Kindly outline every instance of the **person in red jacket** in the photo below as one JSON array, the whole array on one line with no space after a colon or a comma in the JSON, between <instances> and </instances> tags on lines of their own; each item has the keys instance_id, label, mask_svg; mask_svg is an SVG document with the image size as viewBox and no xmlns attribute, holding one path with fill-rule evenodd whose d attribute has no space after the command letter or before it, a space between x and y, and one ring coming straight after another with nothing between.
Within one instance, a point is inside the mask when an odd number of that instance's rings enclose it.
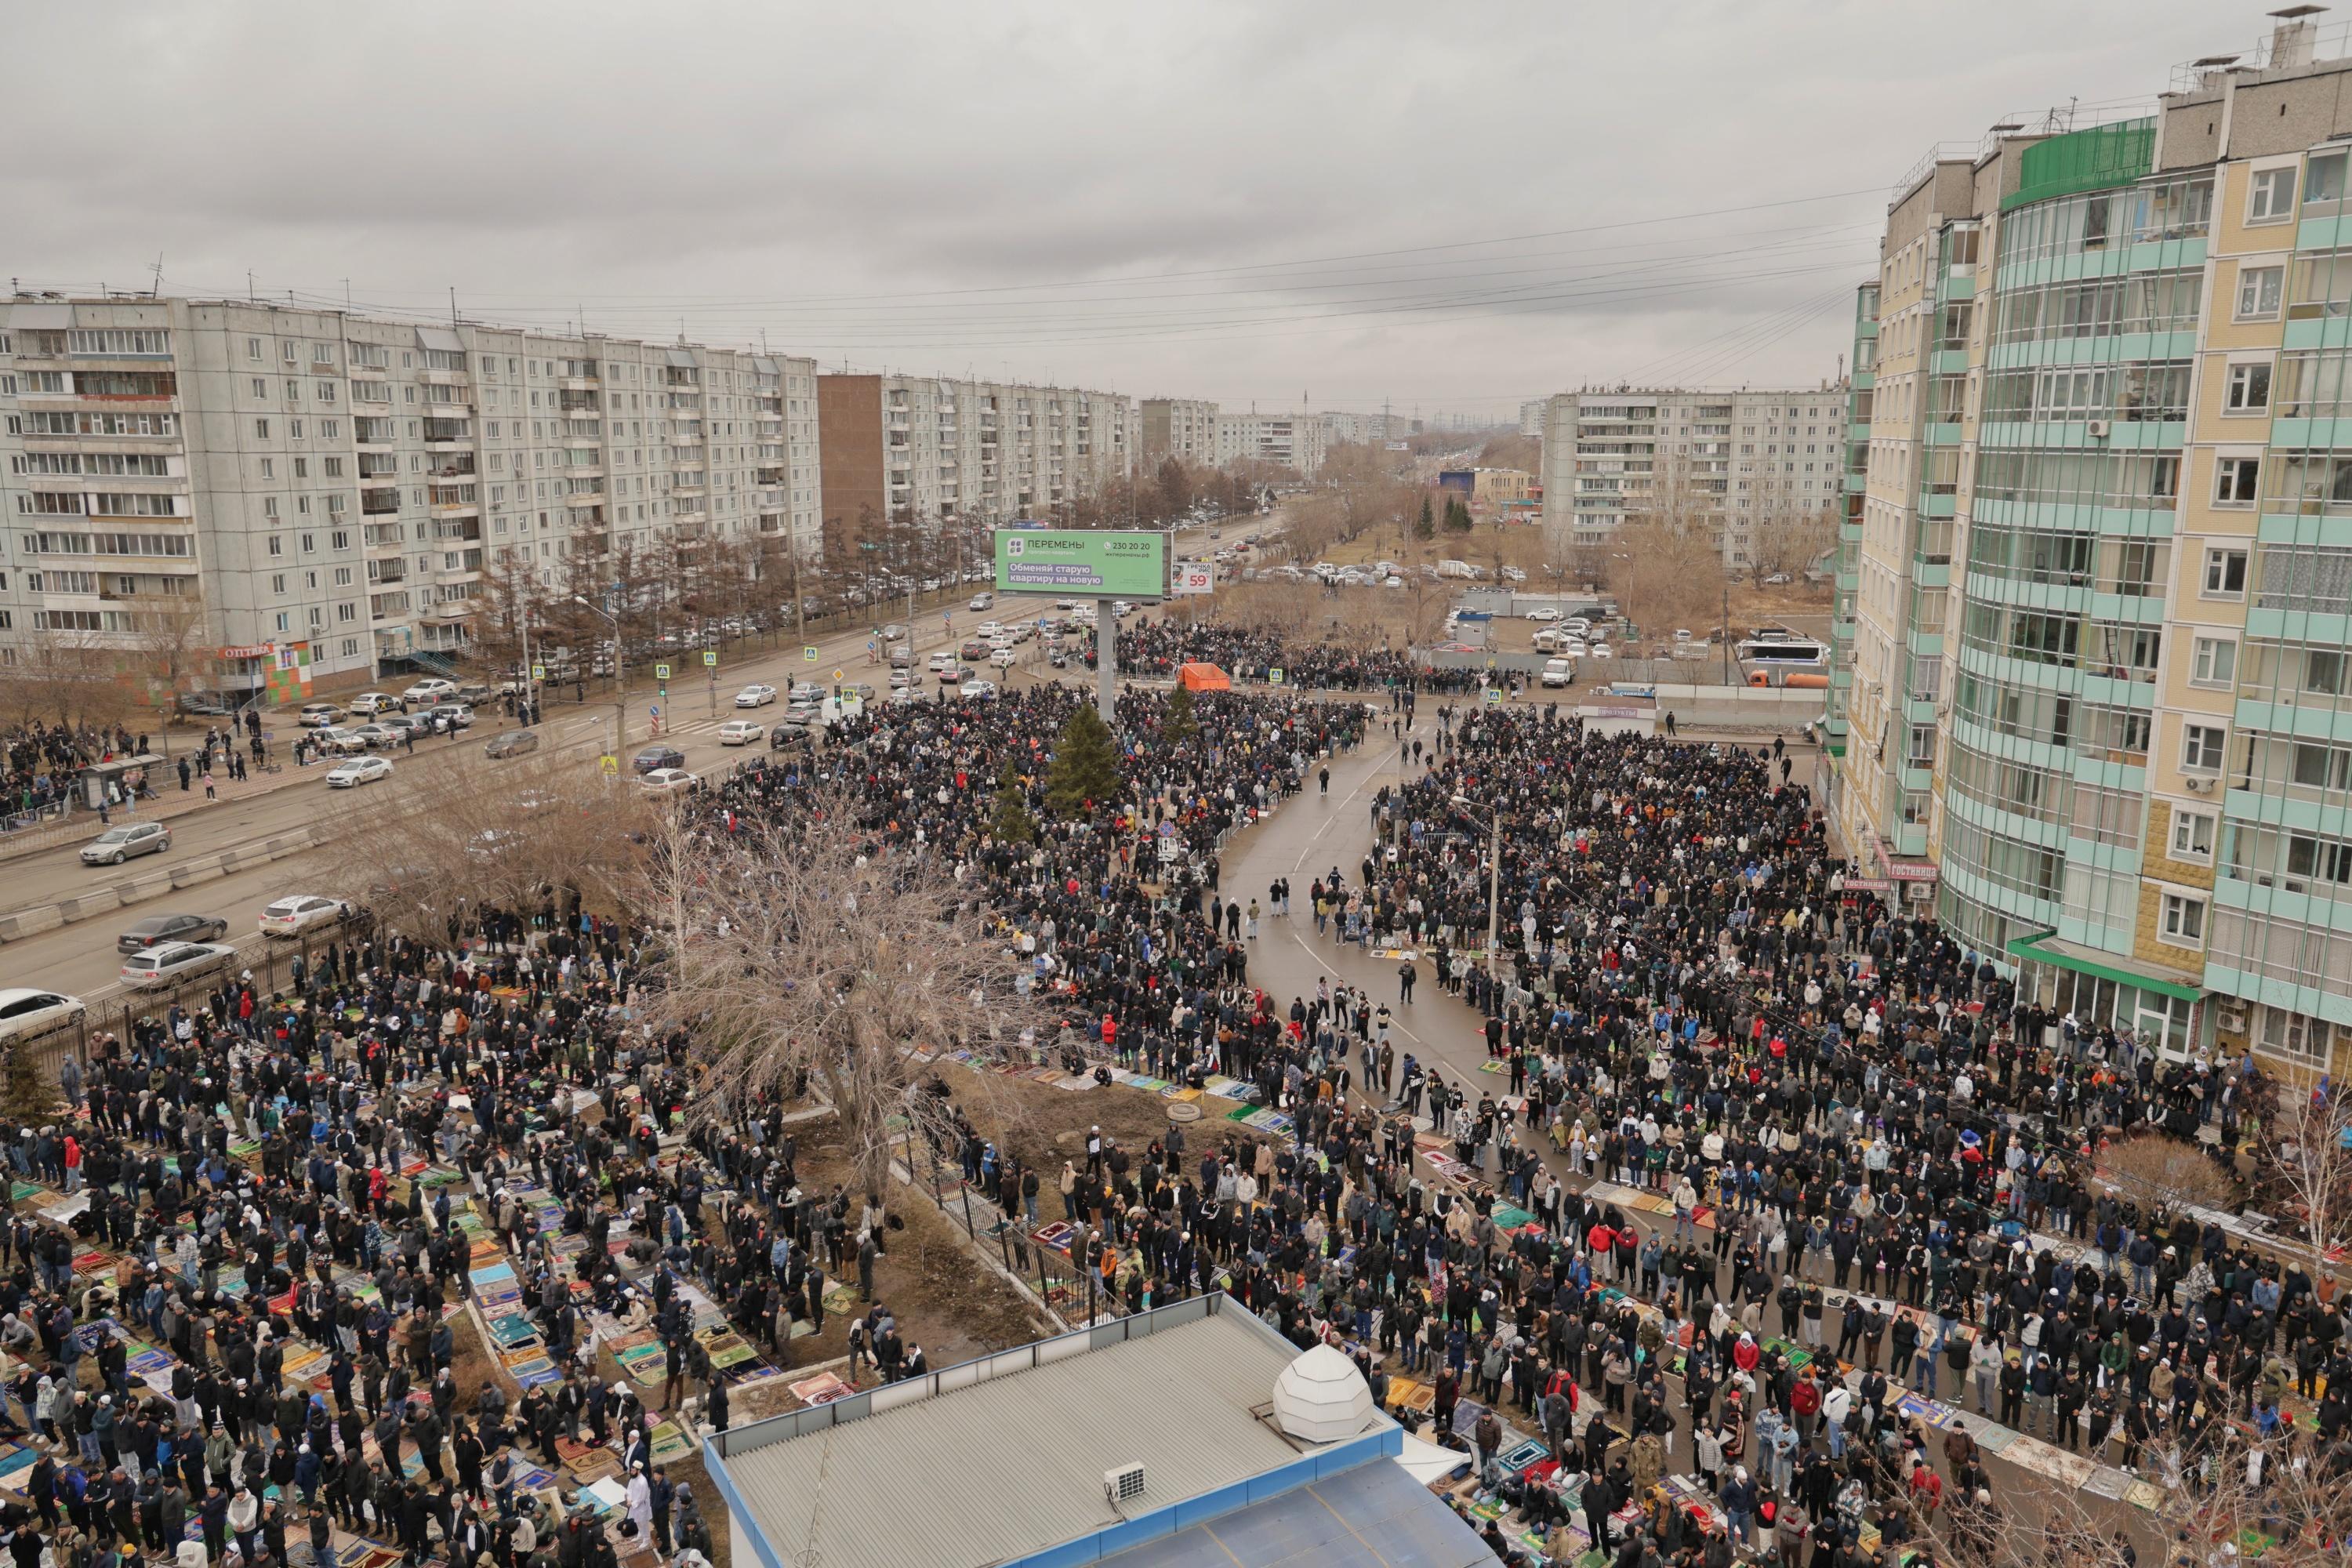
<instances>
[{"instance_id":1,"label":"person in red jacket","mask_svg":"<svg viewBox=\"0 0 2352 1568\"><path fill-rule=\"evenodd\" d=\"M1813 1436L1814 1426L1822 1403L1822 1393L1809 1365L1791 1387L1790 1394L1790 1408L1794 1416L1801 1440L1810 1442Z\"/></svg>"}]
</instances>

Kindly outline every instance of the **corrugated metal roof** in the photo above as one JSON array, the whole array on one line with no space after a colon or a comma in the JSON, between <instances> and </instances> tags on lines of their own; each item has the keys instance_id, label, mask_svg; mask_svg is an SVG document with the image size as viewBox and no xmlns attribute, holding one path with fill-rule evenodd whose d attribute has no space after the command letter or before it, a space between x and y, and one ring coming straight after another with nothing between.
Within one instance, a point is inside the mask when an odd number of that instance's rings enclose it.
<instances>
[{"instance_id":1,"label":"corrugated metal roof","mask_svg":"<svg viewBox=\"0 0 2352 1568\"><path fill-rule=\"evenodd\" d=\"M751 1451L726 1462L726 1470L780 1561L790 1565L820 1559L824 1568L903 1568L929 1563L983 1564L1034 1552L1121 1522L1103 1498L1102 1473L1130 1462L1146 1467L1146 1493L1129 1510L1161 1509L1297 1460L1300 1451L1249 1411L1265 1403L1291 1354L1235 1310Z\"/></svg>"},{"instance_id":2,"label":"corrugated metal roof","mask_svg":"<svg viewBox=\"0 0 2352 1568\"><path fill-rule=\"evenodd\" d=\"M1479 1568L1495 1561L1484 1540L1439 1499L1391 1459L1381 1458L1101 1560L1105 1568Z\"/></svg>"},{"instance_id":3,"label":"corrugated metal roof","mask_svg":"<svg viewBox=\"0 0 2352 1568\"><path fill-rule=\"evenodd\" d=\"M770 356L763 354L754 356L754 367L757 372L764 374L780 374L780 368L776 360Z\"/></svg>"},{"instance_id":4,"label":"corrugated metal roof","mask_svg":"<svg viewBox=\"0 0 2352 1568\"><path fill-rule=\"evenodd\" d=\"M667 350L667 362L671 366L681 367L696 367L698 363L692 350L683 347L672 347Z\"/></svg>"},{"instance_id":5,"label":"corrugated metal roof","mask_svg":"<svg viewBox=\"0 0 2352 1568\"><path fill-rule=\"evenodd\" d=\"M463 352L464 345L457 332L454 329L436 327L418 327L417 332L420 346L426 350L443 352Z\"/></svg>"}]
</instances>

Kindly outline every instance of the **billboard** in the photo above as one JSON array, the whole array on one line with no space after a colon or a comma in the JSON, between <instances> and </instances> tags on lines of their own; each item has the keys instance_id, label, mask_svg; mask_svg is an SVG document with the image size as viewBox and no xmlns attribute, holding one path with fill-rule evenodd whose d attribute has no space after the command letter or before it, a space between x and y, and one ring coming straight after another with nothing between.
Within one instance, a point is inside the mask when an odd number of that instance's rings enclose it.
<instances>
[{"instance_id":1,"label":"billboard","mask_svg":"<svg viewBox=\"0 0 2352 1568\"><path fill-rule=\"evenodd\" d=\"M1166 536L1158 532L1049 530L999 530L994 536L995 588L998 593L1076 595L1087 595L1158 599L1165 594Z\"/></svg>"},{"instance_id":2,"label":"billboard","mask_svg":"<svg viewBox=\"0 0 2352 1568\"><path fill-rule=\"evenodd\" d=\"M1216 568L1212 563L1181 562L1173 569L1170 592L1175 595L1194 595L1213 594L1216 581Z\"/></svg>"}]
</instances>

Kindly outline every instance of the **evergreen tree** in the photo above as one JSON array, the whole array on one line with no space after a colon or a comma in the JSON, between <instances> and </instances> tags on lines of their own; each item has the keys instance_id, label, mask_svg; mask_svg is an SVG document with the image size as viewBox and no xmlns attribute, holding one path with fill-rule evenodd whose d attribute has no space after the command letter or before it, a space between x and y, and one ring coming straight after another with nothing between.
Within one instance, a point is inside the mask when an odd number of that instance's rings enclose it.
<instances>
[{"instance_id":1,"label":"evergreen tree","mask_svg":"<svg viewBox=\"0 0 2352 1568\"><path fill-rule=\"evenodd\" d=\"M1425 493L1422 500L1418 518L1414 527L1415 537L1425 542L1435 538L1436 531L1431 500Z\"/></svg>"},{"instance_id":2,"label":"evergreen tree","mask_svg":"<svg viewBox=\"0 0 2352 1568\"><path fill-rule=\"evenodd\" d=\"M1046 779L1047 805L1061 817L1076 818L1089 815L1090 809L1118 799L1123 790L1117 742L1090 702L1077 707L1057 738Z\"/></svg>"},{"instance_id":3,"label":"evergreen tree","mask_svg":"<svg viewBox=\"0 0 2352 1568\"><path fill-rule=\"evenodd\" d=\"M1166 740L1172 745L1180 744L1196 735L1199 731L1192 691L1180 681L1171 697L1163 730Z\"/></svg>"},{"instance_id":4,"label":"evergreen tree","mask_svg":"<svg viewBox=\"0 0 2352 1568\"><path fill-rule=\"evenodd\" d=\"M0 1110L20 1124L37 1125L51 1115L62 1098L42 1071L37 1056L27 1042L19 1041L8 1049L4 1078L0 1076Z\"/></svg>"},{"instance_id":5,"label":"evergreen tree","mask_svg":"<svg viewBox=\"0 0 2352 1568\"><path fill-rule=\"evenodd\" d=\"M1006 844L1031 844L1036 840L1036 826L1028 810L1025 792L1015 766L1009 759L1001 775L990 826L991 835L997 842Z\"/></svg>"},{"instance_id":6,"label":"evergreen tree","mask_svg":"<svg viewBox=\"0 0 2352 1568\"><path fill-rule=\"evenodd\" d=\"M1466 533L1472 531L1473 521L1466 505L1456 497L1448 497L1444 525L1451 532Z\"/></svg>"}]
</instances>

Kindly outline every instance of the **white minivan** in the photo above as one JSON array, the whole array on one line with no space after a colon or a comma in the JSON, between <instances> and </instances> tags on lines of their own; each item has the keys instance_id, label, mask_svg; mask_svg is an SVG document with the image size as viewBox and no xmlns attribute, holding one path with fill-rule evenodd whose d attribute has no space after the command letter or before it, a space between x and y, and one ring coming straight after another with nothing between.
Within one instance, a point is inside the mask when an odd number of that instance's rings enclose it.
<instances>
[{"instance_id":1,"label":"white minivan","mask_svg":"<svg viewBox=\"0 0 2352 1568\"><path fill-rule=\"evenodd\" d=\"M1553 658L1547 662L1540 675L1540 684L1547 688L1567 687L1573 679L1573 661L1566 658Z\"/></svg>"}]
</instances>

